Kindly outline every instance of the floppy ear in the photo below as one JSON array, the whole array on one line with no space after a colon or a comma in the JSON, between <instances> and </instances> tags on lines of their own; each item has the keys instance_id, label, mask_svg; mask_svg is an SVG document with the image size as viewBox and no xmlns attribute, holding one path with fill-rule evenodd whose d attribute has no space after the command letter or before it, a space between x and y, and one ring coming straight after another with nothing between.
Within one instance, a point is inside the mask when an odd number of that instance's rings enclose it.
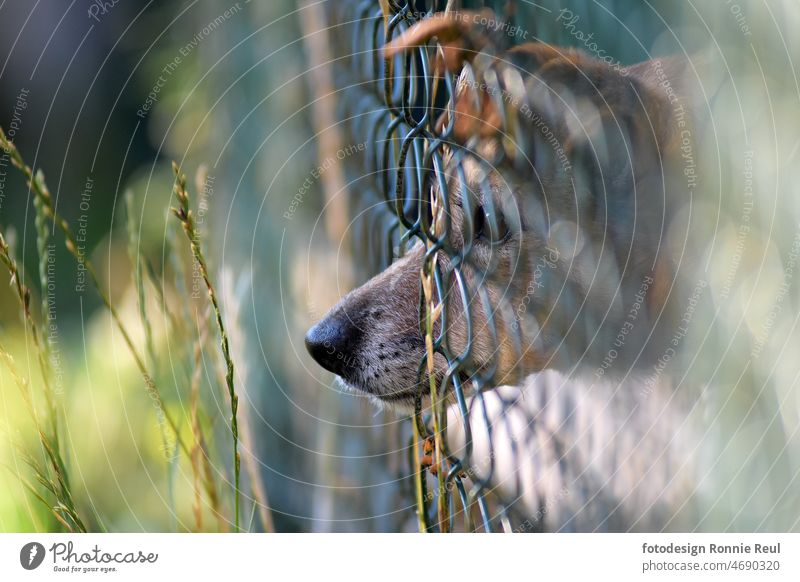
<instances>
[{"instance_id":1,"label":"floppy ear","mask_svg":"<svg viewBox=\"0 0 800 582\"><path fill-rule=\"evenodd\" d=\"M434 37L438 39L443 51L443 58L437 57L437 65L442 65L452 74L459 71L464 62L473 60L474 56L490 44L486 29L475 23L493 21L493 14L491 10L486 9L479 12L471 11L437 13L415 24L383 48L384 55L388 58L422 45Z\"/></svg>"}]
</instances>

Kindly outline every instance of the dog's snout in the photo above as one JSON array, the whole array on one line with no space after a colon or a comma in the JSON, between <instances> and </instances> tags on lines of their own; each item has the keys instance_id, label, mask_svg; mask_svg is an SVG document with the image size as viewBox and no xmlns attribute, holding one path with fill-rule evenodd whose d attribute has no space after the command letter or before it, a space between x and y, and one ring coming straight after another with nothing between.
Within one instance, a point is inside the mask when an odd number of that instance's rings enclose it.
<instances>
[{"instance_id":1,"label":"dog's snout","mask_svg":"<svg viewBox=\"0 0 800 582\"><path fill-rule=\"evenodd\" d=\"M360 339L360 332L357 326L345 316L341 314L335 314L327 317L311 328L304 337L307 350L314 360L324 368L340 376L346 376L347 366L352 366L354 355Z\"/></svg>"}]
</instances>

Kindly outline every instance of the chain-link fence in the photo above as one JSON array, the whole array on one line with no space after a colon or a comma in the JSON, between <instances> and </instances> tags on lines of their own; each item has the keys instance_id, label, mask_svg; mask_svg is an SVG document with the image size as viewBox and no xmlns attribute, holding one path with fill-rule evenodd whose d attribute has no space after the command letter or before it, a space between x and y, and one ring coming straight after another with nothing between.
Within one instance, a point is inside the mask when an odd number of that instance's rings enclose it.
<instances>
[{"instance_id":1,"label":"chain-link fence","mask_svg":"<svg viewBox=\"0 0 800 582\"><path fill-rule=\"evenodd\" d=\"M382 1L331 2L328 9L339 116L348 142L366 144L363 154L346 159L352 249L367 274L379 273L398 258L419 255L418 334L426 340L415 378L405 378L407 386L416 386L413 418L399 438L407 441L404 491L415 500L419 529L431 531L535 531L544 528L549 514L560 529L697 528L696 496L701 494L687 468L706 461L699 443L727 437L684 430L691 416L703 417L697 402L709 397L700 388L678 391L667 387L667 364L688 369L696 363L674 355L692 353L695 343L676 332L705 317L707 277L683 264L680 277L659 257L681 214L679 203L657 193L694 191L694 166L666 167L664 144L678 134L678 147L707 151L702 132L688 137L668 125L680 123L652 112L636 92L621 96L592 77L591 66L570 64L591 84L588 100L581 93L582 78L565 78L559 69L542 71L538 54L506 52L525 41L576 46L625 78L629 64L646 60L655 44L661 52L697 50L673 31L684 7L659 2L657 12L637 2L579 2L565 8L555 3ZM525 377L558 361L563 372L577 362L589 365L596 383L577 382L549 373ZM548 204L565 207L589 206L605 235L599 236L592 225L562 219ZM535 216L549 219L533 261L522 244L503 246L522 233L536 240ZM708 527L728 519L730 514L715 502L702 517ZM570 185L572 202L547 197L547 188L558 190L560 178ZM595 388L614 369L617 374L607 397L598 397ZM531 87L530 76L563 90L555 97ZM563 442L554 426L589 435ZM525 187L543 194L533 202L516 196ZM662 91L673 89L659 74L660 60L652 74ZM719 193L721 177L710 176L703 188ZM769 458L782 456L782 437L774 441ZM634 199L647 211L631 214L627 204ZM610 255L606 246L627 249L628 256ZM679 310L670 315L664 305L674 297ZM601 421L584 418L595 403ZM651 138L637 122L645 118L650 133L669 138ZM603 442L609 465L596 461ZM772 480L773 462L757 488ZM581 121L578 130L569 125L572 113ZM703 95L710 108L717 89ZM579 198L602 192L601 202ZM738 421L751 413L725 412ZM583 144L572 140L576 132L588 137ZM635 262L642 257L654 260L646 267ZM676 504L683 485L690 494ZM578 450L581 438L592 453ZM720 351L707 358L722 362ZM584 268L592 280L579 279ZM763 389L752 398L762 403Z\"/></svg>"},{"instance_id":2,"label":"chain-link fence","mask_svg":"<svg viewBox=\"0 0 800 582\"><path fill-rule=\"evenodd\" d=\"M453 277L463 279L458 266L446 273L434 266L431 258L442 250L445 238L435 233L431 220L430 199L426 194L436 167L443 170L442 146L451 141L452 128L436 128L437 120L453 98L453 79L451 73L437 77L427 49L390 60L385 60L380 48L438 7L415 3L391 3L383 7L373 2L336 3L330 7L331 22L336 24L335 40L337 80L342 93L339 98L340 118L346 120L348 134L353 142L369 144L364 156L365 166L349 167L358 184L351 192L352 213L364 213L363 219L357 222L354 237L363 253L364 262L373 273L382 269L417 241L427 246L426 272L435 280L437 298L445 296L444 288ZM470 490L464 482L464 473L469 467L469 459L456 454L442 438L438 444L447 460L436 480L426 477L427 471L420 463L420 439L429 443L421 454L434 452L433 426L445 420L440 406L438 419L421 416L421 401L418 397L412 441L408 449L408 465L415 477L406 492L415 492L421 528L446 530L455 528L455 516L461 514L466 528L473 529L473 506L480 508L479 521L487 531L494 527L486 495L489 480L480 481ZM431 347L446 359L449 368L444 381L452 384L462 409L466 412L466 400L460 376L462 371L470 368L469 344L460 356L447 348L445 334L440 332ZM420 333L424 334L426 307L420 305ZM422 382L426 366L424 359L420 364L418 381ZM481 385L491 381L490 374L475 379ZM438 519L431 508L438 507Z\"/></svg>"},{"instance_id":3,"label":"chain-link fence","mask_svg":"<svg viewBox=\"0 0 800 582\"><path fill-rule=\"evenodd\" d=\"M382 5L369 1L332 4L330 18L336 26L335 43L340 112L352 142L369 144L364 156L365 165L349 168L357 186L350 191L353 216L363 214L354 237L370 272L378 272L418 241L426 247L425 275L435 289L427 289L428 301L420 304L420 333L425 336L427 312L435 302L461 302L467 327L474 327L471 311L474 299L481 301L487 316L486 331L496 347L500 340L494 313L513 309L509 299L491 306L487 291L479 284L474 294L467 288L464 269L470 261L471 248L448 248L448 232L437 232L431 205L438 205L442 216L450 216L449 204L474 205L474 198L457 194L466 191L453 183L453 178L466 185L465 156L486 167L483 189L491 193L490 165L500 161L483 159L455 140L453 123L442 124L443 115L455 107L453 72L437 69L435 49L421 48L388 60L380 50L421 19L446 8L444 3L392 2ZM467 377L476 400L481 400L484 389L498 384L497 364L478 365L471 359L473 336L471 329L463 346L455 348L448 344L446 307L440 324L432 335L431 350L445 359L447 370L431 394L452 393L461 413L461 447L455 447L447 440L445 405L440 402L428 416L422 415L421 395L417 397L408 463L415 477L409 491L415 493L420 529L451 530L458 527L491 531L502 521L507 530L512 527L513 500L522 496L518 488L502 500L488 495L495 483L493 451L488 447L488 469L479 474L474 470L470 415L488 412L486 402L467 402ZM445 148L461 161L447 163L459 176L445 176ZM480 226L472 222L477 213L467 211L465 228L474 233ZM486 264L481 274L482 280L491 279L498 265ZM417 383L424 382L428 354L420 363ZM433 258L447 253L450 265L445 269ZM502 408L514 406L514 400L499 399ZM427 194L434 182L437 186L434 199ZM485 228L495 233L501 226L493 223ZM526 152L518 148L512 155L524 157ZM521 341L518 335L515 341L519 356ZM526 29L520 38L534 33ZM484 214L492 220L491 208ZM434 467L430 477L427 467Z\"/></svg>"}]
</instances>

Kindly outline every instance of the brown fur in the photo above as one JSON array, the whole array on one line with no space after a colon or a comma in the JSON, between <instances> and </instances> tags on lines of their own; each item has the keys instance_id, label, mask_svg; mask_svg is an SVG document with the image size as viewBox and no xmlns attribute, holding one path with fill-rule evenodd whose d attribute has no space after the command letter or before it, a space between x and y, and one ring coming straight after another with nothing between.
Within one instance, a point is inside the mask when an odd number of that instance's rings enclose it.
<instances>
[{"instance_id":1,"label":"brown fur","mask_svg":"<svg viewBox=\"0 0 800 582\"><path fill-rule=\"evenodd\" d=\"M463 379L485 374L493 385L519 382L527 374L547 368L570 370L579 365L597 368L647 280L651 280L644 307L614 365L624 367L650 362L648 354L659 350L655 320L669 321L666 302L674 277L669 258L659 251L663 225L671 212L678 152L673 108L655 76L652 62L636 65L624 73L581 52L539 43L516 47L497 57L477 58L483 50L494 51L493 40L458 17L437 15L415 26L385 48L387 57L409 50L437 36L442 48L441 66L452 72L461 71L455 99L452 141L470 151L465 157L447 151L444 172L450 194L448 208L450 257L472 246L462 271L469 295L462 298L452 276L447 277L446 345L453 356L463 354L470 343L470 366L462 372ZM322 364L339 374L349 385L383 402L407 407L413 405L418 367L425 350L419 327L420 277L425 251L420 244L386 270L345 297L309 335L311 347L337 330L353 340L334 342L350 366ZM496 208L510 234L500 242L484 238L465 240L465 233L474 227L463 209ZM682 67L678 60L664 63L662 70L683 98ZM442 252L437 259L443 273L451 273L452 263ZM437 355L436 372L441 379L447 369L445 359ZM464 300L470 304L472 337L468 337ZM466 177L463 184L456 169L456 158L461 159ZM446 115L437 126L445 129L451 120ZM486 305L477 290L485 289Z\"/></svg>"}]
</instances>

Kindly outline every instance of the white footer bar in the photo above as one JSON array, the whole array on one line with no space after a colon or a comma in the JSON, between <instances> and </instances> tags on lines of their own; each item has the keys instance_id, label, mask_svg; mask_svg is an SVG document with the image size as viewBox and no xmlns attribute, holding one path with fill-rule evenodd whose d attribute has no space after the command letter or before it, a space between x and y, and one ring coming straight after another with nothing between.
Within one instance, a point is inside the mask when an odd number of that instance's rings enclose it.
<instances>
[{"instance_id":1,"label":"white footer bar","mask_svg":"<svg viewBox=\"0 0 800 582\"><path fill-rule=\"evenodd\" d=\"M437 579L536 580L675 580L800 581L800 534L542 534L520 535L310 534L4 534L0 536L0 580L46 580L87 579L120 581L164 580L171 576L195 577L199 580L277 579L387 582L412 580L430 576Z\"/></svg>"}]
</instances>

